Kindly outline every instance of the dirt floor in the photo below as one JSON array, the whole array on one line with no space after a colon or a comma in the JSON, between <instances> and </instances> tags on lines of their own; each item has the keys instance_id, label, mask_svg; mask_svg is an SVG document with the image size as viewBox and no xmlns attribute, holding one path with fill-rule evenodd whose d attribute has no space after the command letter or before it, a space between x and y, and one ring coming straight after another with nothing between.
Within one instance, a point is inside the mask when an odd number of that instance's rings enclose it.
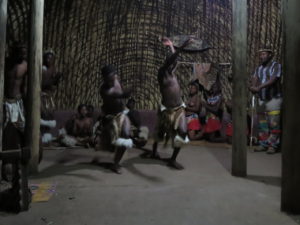
<instances>
[{"instance_id":1,"label":"dirt floor","mask_svg":"<svg viewBox=\"0 0 300 225\"><path fill-rule=\"evenodd\" d=\"M91 149L51 149L45 150L44 159L40 166L40 173L30 178L30 187L40 187L44 185L48 188L48 198L42 202L33 202L29 211L17 214L13 214L4 212L0 213L0 225L52 225L175 225L253 225L264 225L268 224L277 225L293 225L300 224L300 218L288 215L280 211L281 153L270 155L248 151L248 176L244 178L233 177L230 172L231 164L231 146L224 144L213 144L205 142L192 142L181 150L178 160L186 169L179 171L167 167L165 160L155 160L143 157L151 148L150 143L144 150L132 149L127 152L122 163L123 167L121 176L109 171L109 164L112 160L113 154L106 152L95 152ZM168 158L173 151L169 148L163 149L161 145L159 150L163 158Z\"/></svg>"}]
</instances>

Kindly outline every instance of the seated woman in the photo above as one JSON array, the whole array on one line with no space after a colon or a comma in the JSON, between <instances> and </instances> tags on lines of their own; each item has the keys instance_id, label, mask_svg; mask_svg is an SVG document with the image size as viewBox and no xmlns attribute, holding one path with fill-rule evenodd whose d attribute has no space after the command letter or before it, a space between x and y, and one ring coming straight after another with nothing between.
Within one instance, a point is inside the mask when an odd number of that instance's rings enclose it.
<instances>
[{"instance_id":1,"label":"seated woman","mask_svg":"<svg viewBox=\"0 0 300 225\"><path fill-rule=\"evenodd\" d=\"M199 87L197 83L192 81L189 85L189 98L186 104L186 108L185 109L187 121L188 131L188 136L190 140L198 140L202 138L204 130L201 125L199 119L199 114L201 107L201 102L199 94L198 96L199 91Z\"/></svg>"},{"instance_id":2,"label":"seated woman","mask_svg":"<svg viewBox=\"0 0 300 225\"><path fill-rule=\"evenodd\" d=\"M224 135L223 136L228 143L231 144L232 144L233 129L232 114L232 101L230 100L225 102L225 107L226 111L224 111L222 118L222 125L221 134L226 134ZM251 128L251 119L250 115L247 115L247 129L245 133L245 136L246 134L248 138L248 142L250 141L249 136Z\"/></svg>"},{"instance_id":3,"label":"seated woman","mask_svg":"<svg viewBox=\"0 0 300 225\"><path fill-rule=\"evenodd\" d=\"M218 81L216 81L208 92L206 91L204 96L206 101L202 102L203 107L205 107L205 120L204 131L205 137L208 141L215 142L225 142L226 138L225 133L220 131L223 131L221 122L223 118L223 108L222 110L223 102L223 98L222 98L220 86Z\"/></svg>"},{"instance_id":4,"label":"seated woman","mask_svg":"<svg viewBox=\"0 0 300 225\"><path fill-rule=\"evenodd\" d=\"M87 105L83 104L82 104L78 106L78 114L72 118L66 123L66 127L60 130L60 141L63 145L68 147L81 146L90 147L88 146L93 145L93 140L92 136L93 130L93 120L89 115L89 113Z\"/></svg>"}]
</instances>

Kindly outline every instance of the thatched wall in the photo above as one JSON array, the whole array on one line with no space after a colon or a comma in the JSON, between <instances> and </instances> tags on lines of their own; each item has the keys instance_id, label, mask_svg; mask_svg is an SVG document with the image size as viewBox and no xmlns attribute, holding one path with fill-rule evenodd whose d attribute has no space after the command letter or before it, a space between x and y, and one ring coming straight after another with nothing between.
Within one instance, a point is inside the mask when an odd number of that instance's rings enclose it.
<instances>
[{"instance_id":1,"label":"thatched wall","mask_svg":"<svg viewBox=\"0 0 300 225\"><path fill-rule=\"evenodd\" d=\"M82 0L45 0L44 48L51 48L56 52L58 69L64 73L64 79L59 86L55 96L58 108L74 108L80 103L85 102L99 106L102 102L98 91L102 81L100 72L100 68L108 62L117 65L122 83L126 87L133 86L133 95L137 102L137 108L154 109L160 98L156 76L157 70L162 63L167 53L166 48L159 43L158 36L164 35L169 36L181 34L193 34L207 41L214 48L203 54L195 53L182 55L181 61L196 62L212 62L216 64L223 62L231 62L231 1L216 0ZM257 50L262 43L270 42L277 51L276 58L281 59L281 0L249 0L249 46L248 50L249 54L248 67L249 75L257 63ZM14 41L20 41L27 40L28 32L28 0L10 0L9 5L8 36L8 47ZM192 76L192 64L180 64L177 72L184 94L187 90L187 85ZM230 68L220 70L224 96L228 99L231 95Z\"/></svg>"}]
</instances>

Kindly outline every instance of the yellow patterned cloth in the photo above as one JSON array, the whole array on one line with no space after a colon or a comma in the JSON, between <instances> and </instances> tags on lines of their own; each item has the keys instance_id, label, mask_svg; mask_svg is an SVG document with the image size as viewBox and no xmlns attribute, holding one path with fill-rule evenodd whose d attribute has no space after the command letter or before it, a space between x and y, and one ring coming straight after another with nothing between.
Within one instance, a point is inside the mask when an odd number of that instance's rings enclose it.
<instances>
[{"instance_id":1,"label":"yellow patterned cloth","mask_svg":"<svg viewBox=\"0 0 300 225\"><path fill-rule=\"evenodd\" d=\"M268 115L279 115L280 114L280 110L276 110L268 112Z\"/></svg>"},{"instance_id":2,"label":"yellow patterned cloth","mask_svg":"<svg viewBox=\"0 0 300 225\"><path fill-rule=\"evenodd\" d=\"M170 137L174 137L177 135L177 131L179 124L180 119L181 117L185 117L185 106L184 104L174 108L166 108L163 104L158 112L158 121L155 129L155 133L154 137L156 141L162 141L166 136L166 143Z\"/></svg>"},{"instance_id":3,"label":"yellow patterned cloth","mask_svg":"<svg viewBox=\"0 0 300 225\"><path fill-rule=\"evenodd\" d=\"M57 185L46 182L43 182L39 184L31 184L30 187L31 191L33 195L32 198L32 202L44 202L49 201L55 191Z\"/></svg>"},{"instance_id":4,"label":"yellow patterned cloth","mask_svg":"<svg viewBox=\"0 0 300 225\"><path fill-rule=\"evenodd\" d=\"M25 113L23 101L21 97L17 97L13 99L5 98L4 101L4 128L6 127L8 123L12 123L16 128L22 131L24 131L25 125Z\"/></svg>"},{"instance_id":5,"label":"yellow patterned cloth","mask_svg":"<svg viewBox=\"0 0 300 225\"><path fill-rule=\"evenodd\" d=\"M119 138L121 134L122 128L125 118L126 115L122 112L115 115L111 115L109 114L104 117L105 123L105 130L109 131L110 142L113 143Z\"/></svg>"},{"instance_id":6,"label":"yellow patterned cloth","mask_svg":"<svg viewBox=\"0 0 300 225\"><path fill-rule=\"evenodd\" d=\"M46 92L42 92L41 95L41 108L43 112L48 112L50 110L55 108L55 105L53 99L52 94Z\"/></svg>"}]
</instances>

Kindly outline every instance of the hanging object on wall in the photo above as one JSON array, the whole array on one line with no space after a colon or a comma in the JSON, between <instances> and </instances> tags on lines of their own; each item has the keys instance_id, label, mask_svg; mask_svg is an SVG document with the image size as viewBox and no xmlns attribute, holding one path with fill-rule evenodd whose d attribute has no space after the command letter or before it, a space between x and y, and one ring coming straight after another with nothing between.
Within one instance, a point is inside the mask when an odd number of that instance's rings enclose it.
<instances>
[{"instance_id":1,"label":"hanging object on wall","mask_svg":"<svg viewBox=\"0 0 300 225\"><path fill-rule=\"evenodd\" d=\"M190 38L194 39L193 40L193 42L183 49L186 51L201 52L202 52L207 50L211 48L206 41L196 37L193 35L175 35L168 38L173 42L173 43L175 47L180 47L184 42Z\"/></svg>"}]
</instances>

